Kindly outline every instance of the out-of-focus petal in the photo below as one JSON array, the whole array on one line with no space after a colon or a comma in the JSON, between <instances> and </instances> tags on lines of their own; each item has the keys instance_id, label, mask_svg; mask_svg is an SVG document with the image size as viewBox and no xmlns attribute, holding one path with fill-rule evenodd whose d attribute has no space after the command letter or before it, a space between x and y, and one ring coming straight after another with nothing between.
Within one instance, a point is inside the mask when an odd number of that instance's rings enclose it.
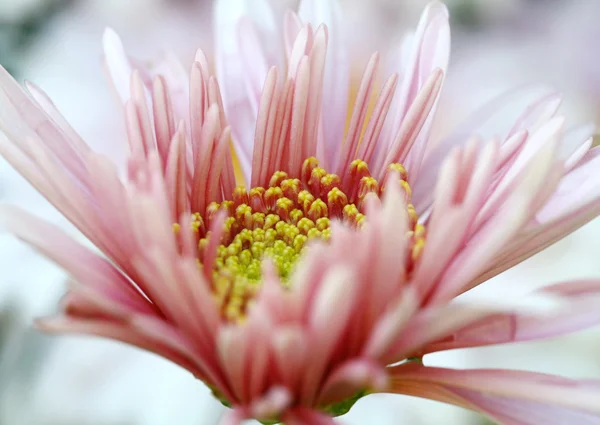
<instances>
[{"instance_id":1,"label":"out-of-focus petal","mask_svg":"<svg viewBox=\"0 0 600 425\"><path fill-rule=\"evenodd\" d=\"M335 160L342 146L342 142L346 120L350 81L349 53L347 47L343 26L347 24L344 20L341 6L337 0L303 0L300 4L298 12L299 16L304 23L311 23L315 28L322 23L328 27L327 53L323 84L323 92L322 96L323 109L320 123L322 130L319 140L320 148L323 154L325 168L335 167Z\"/></svg>"},{"instance_id":2,"label":"out-of-focus petal","mask_svg":"<svg viewBox=\"0 0 600 425\"><path fill-rule=\"evenodd\" d=\"M543 312L519 312L493 313L474 322L469 323L465 328L457 330L449 337L426 346L421 353L426 353L454 349L526 341L554 337L567 334L600 324L600 312L597 306L600 299L600 280L566 282L541 289L541 294L555 295L561 304L551 311Z\"/></svg>"},{"instance_id":3,"label":"out-of-focus petal","mask_svg":"<svg viewBox=\"0 0 600 425\"><path fill-rule=\"evenodd\" d=\"M579 381L536 373L504 370L458 370L426 367L415 364L405 364L390 368L392 379L389 391L397 393L423 397L456 405L478 411L503 424L525 425L546 424L560 425L569 423L596 424L600 419L600 405L597 398L600 387L600 381Z\"/></svg>"}]
</instances>

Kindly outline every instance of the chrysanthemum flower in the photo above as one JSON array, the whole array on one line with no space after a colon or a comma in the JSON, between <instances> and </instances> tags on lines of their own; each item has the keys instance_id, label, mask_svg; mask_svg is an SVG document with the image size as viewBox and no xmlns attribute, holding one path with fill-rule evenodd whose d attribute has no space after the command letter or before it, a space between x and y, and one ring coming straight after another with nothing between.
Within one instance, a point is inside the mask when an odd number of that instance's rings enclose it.
<instances>
[{"instance_id":1,"label":"chrysanthemum flower","mask_svg":"<svg viewBox=\"0 0 600 425\"><path fill-rule=\"evenodd\" d=\"M101 251L85 248L52 225L14 208L4 208L3 217L14 233L66 269L73 279L60 316L39 321L44 330L86 333L119 340L159 354L186 369L211 388L216 397L231 408L226 425L253 417L266 423L325 424L349 410L356 400L372 392L391 392L434 399L480 411L502 424L600 423L600 381L578 381L522 371L445 369L425 366L422 356L445 350L535 339L567 333L600 322L599 281L566 282L539 291L536 296L552 303L552 309L524 309L525 300L473 303L455 297L537 252L590 220L600 212L599 159L585 128L565 133L556 95L546 94L524 109L516 121L490 141L477 137L482 124L503 105L504 98L487 107L434 149L427 142L448 59L449 35L447 9L435 2L426 9L415 33L403 43L400 66L382 85L371 109L368 102L375 90L380 58L376 53L368 61L347 121L349 90L348 48L339 33L342 21L336 3L305 0L298 14L286 14L281 35L272 19L260 30L247 17L232 25L223 3L217 4L217 79L202 51L198 51L187 82L171 58L151 68L128 58L114 32L105 35L106 64L116 90L126 98L125 113L130 154L124 176L110 160L90 150L40 89L28 83L28 96L5 71L0 72L0 123L6 136L0 145L2 155ZM234 161L239 161L245 186L236 179ZM252 12L268 14L261 2L254 2Z\"/></svg>"}]
</instances>

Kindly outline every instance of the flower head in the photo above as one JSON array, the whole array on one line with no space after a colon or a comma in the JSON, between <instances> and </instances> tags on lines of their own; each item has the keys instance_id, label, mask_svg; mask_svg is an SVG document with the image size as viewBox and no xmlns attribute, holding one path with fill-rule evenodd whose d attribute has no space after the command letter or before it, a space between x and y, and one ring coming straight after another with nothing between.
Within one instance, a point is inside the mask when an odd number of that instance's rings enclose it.
<instances>
[{"instance_id":1,"label":"flower head","mask_svg":"<svg viewBox=\"0 0 600 425\"><path fill-rule=\"evenodd\" d=\"M453 298L547 246L599 214L600 194L594 172L599 158L585 129L564 134L556 94L543 94L495 139L477 137L482 123L504 105L506 98L490 105L435 148L427 145L450 46L446 7L436 2L427 7L415 34L402 44L401 65L376 91L380 57L375 53L368 61L348 118L349 81L348 52L339 29L342 22L336 3L304 0L299 15L288 12L281 32L260 32L247 17L237 22L234 34L226 13L217 4L217 77L211 74L208 58L199 50L188 78L171 58L150 68L128 58L113 31L105 33L106 65L118 93L123 97L130 151L125 177L111 161L90 150L41 90L30 84L28 97L4 70L0 72L0 124L7 137L0 144L1 153L102 252L81 246L52 225L14 208L5 208L2 215L13 232L65 268L73 279L63 303L63 315L39 321L44 330L88 333L123 341L156 353L180 365L209 386L217 398L232 408L226 424L253 417L267 423L326 423L349 410L357 399L371 392L394 392L440 400L480 411L502 423L566 423L576 419L600 420L599 382L579 382L532 373L495 370L460 371L423 366L423 355L444 350L534 339L569 332L598 322L598 281L567 282L535 293L536 301L553 301L553 309L524 309L524 302L467 303ZM271 46L278 36L284 47L286 68L269 65L285 62ZM236 178L236 161L243 176Z\"/></svg>"}]
</instances>

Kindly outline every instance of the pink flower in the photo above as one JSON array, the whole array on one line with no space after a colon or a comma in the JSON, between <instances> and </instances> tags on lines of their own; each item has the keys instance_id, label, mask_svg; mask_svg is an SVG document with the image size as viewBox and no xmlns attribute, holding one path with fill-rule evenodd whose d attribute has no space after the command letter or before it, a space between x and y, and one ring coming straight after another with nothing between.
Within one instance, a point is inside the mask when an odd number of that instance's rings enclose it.
<instances>
[{"instance_id":1,"label":"pink flower","mask_svg":"<svg viewBox=\"0 0 600 425\"><path fill-rule=\"evenodd\" d=\"M372 392L393 392L439 400L479 411L504 424L598 423L600 419L599 382L570 380L533 373L501 370L452 370L424 366L422 357L432 352L557 336L599 323L600 280L571 282L551 286L525 299L470 302L455 297L535 253L592 219L600 212L600 189L596 173L599 151L592 148L588 127L564 132L564 118L556 115L560 99L550 92L539 97L490 140L477 137L489 119L502 114L510 95L491 103L435 148L428 146L428 136L448 59L449 34L447 9L437 2L428 6L415 33L403 43L397 70L383 84L371 113L368 106L379 70L379 54L369 59L346 127L349 82L348 51L339 29L343 22L336 3L306 0L297 14L286 13L281 36L262 1L252 5L264 26L258 29L248 17L232 25L222 3L217 4L217 79L199 50L187 81L181 68L170 57L150 68L127 57L117 36L109 30L105 35L106 65L118 93L124 98L130 156L125 177L110 160L90 150L40 89L28 83L29 97L5 71L0 72L0 123L7 137L1 140L0 152L101 251L86 248L55 227L16 208L4 207L3 217L12 232L69 271L73 282L63 302L63 315L38 322L44 330L85 333L115 339L152 351L182 366L209 386L222 402L233 407L223 423L235 424L246 418L290 424L325 424L347 411L358 398ZM236 185L234 158L238 160L248 189Z\"/></svg>"}]
</instances>

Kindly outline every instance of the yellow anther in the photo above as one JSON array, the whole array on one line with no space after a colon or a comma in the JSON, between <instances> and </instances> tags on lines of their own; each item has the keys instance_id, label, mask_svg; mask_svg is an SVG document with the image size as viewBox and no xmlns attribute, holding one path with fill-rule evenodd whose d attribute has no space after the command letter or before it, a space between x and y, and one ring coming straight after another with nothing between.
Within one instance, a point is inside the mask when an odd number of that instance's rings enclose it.
<instances>
[{"instance_id":1,"label":"yellow anther","mask_svg":"<svg viewBox=\"0 0 600 425\"><path fill-rule=\"evenodd\" d=\"M305 217L298 221L297 226L298 228L302 234L307 235L309 231L310 230L314 228L315 228L315 223L311 220Z\"/></svg>"},{"instance_id":2,"label":"yellow anther","mask_svg":"<svg viewBox=\"0 0 600 425\"><path fill-rule=\"evenodd\" d=\"M287 198L283 197L276 201L274 211L282 220L289 220L290 216L290 213L294 207L294 202Z\"/></svg>"},{"instance_id":3,"label":"yellow anther","mask_svg":"<svg viewBox=\"0 0 600 425\"><path fill-rule=\"evenodd\" d=\"M365 161L360 159L356 159L351 162L350 167L350 173L353 175L357 174L362 176L370 175L368 165Z\"/></svg>"},{"instance_id":4,"label":"yellow anther","mask_svg":"<svg viewBox=\"0 0 600 425\"><path fill-rule=\"evenodd\" d=\"M414 244L412 248L411 257L413 261L417 261L420 257L423 251L425 244L425 240L423 239L417 239Z\"/></svg>"},{"instance_id":5,"label":"yellow anther","mask_svg":"<svg viewBox=\"0 0 600 425\"><path fill-rule=\"evenodd\" d=\"M324 230L329 228L330 226L330 222L329 218L325 217L320 217L322 218L317 219L315 224L317 229L321 231L325 231Z\"/></svg>"},{"instance_id":6,"label":"yellow anther","mask_svg":"<svg viewBox=\"0 0 600 425\"><path fill-rule=\"evenodd\" d=\"M269 245L267 246L272 246L277 237L277 232L274 228L270 228L265 231L265 244Z\"/></svg>"},{"instance_id":7,"label":"yellow anther","mask_svg":"<svg viewBox=\"0 0 600 425\"><path fill-rule=\"evenodd\" d=\"M204 222L200 214L198 213L194 213L191 217L191 226L192 230L196 233L204 234L206 229L205 230Z\"/></svg>"},{"instance_id":8,"label":"yellow anther","mask_svg":"<svg viewBox=\"0 0 600 425\"><path fill-rule=\"evenodd\" d=\"M425 234L425 227L421 224L417 223L414 228L414 235L415 239L420 239L424 238Z\"/></svg>"},{"instance_id":9,"label":"yellow anther","mask_svg":"<svg viewBox=\"0 0 600 425\"><path fill-rule=\"evenodd\" d=\"M358 213L355 219L355 224L357 229L361 229L364 225L366 222L365 218L366 218L364 214Z\"/></svg>"},{"instance_id":10,"label":"yellow anther","mask_svg":"<svg viewBox=\"0 0 600 425\"><path fill-rule=\"evenodd\" d=\"M233 215L235 207L234 206L234 202L232 201L226 200L221 203L221 208L226 211L229 215Z\"/></svg>"},{"instance_id":11,"label":"yellow anther","mask_svg":"<svg viewBox=\"0 0 600 425\"><path fill-rule=\"evenodd\" d=\"M283 196L283 192L281 188L279 187L271 187L265 191L264 196L264 200L265 204L268 209L273 209L278 199L282 198Z\"/></svg>"},{"instance_id":12,"label":"yellow anther","mask_svg":"<svg viewBox=\"0 0 600 425\"><path fill-rule=\"evenodd\" d=\"M276 230L278 235L283 235L288 225L285 221L279 221L275 226L275 230Z\"/></svg>"},{"instance_id":13,"label":"yellow anther","mask_svg":"<svg viewBox=\"0 0 600 425\"><path fill-rule=\"evenodd\" d=\"M398 183L400 183L400 187L404 190L405 196L405 201L410 203L412 195L412 191L407 181L402 180Z\"/></svg>"},{"instance_id":14,"label":"yellow anther","mask_svg":"<svg viewBox=\"0 0 600 425\"><path fill-rule=\"evenodd\" d=\"M272 176L269 182L269 186L272 187L278 187L284 180L288 179L288 175L286 172L282 171L276 171Z\"/></svg>"},{"instance_id":15,"label":"yellow anther","mask_svg":"<svg viewBox=\"0 0 600 425\"><path fill-rule=\"evenodd\" d=\"M343 217L346 221L353 222L354 222L355 217L359 214L359 211L355 204L347 204L343 209Z\"/></svg>"},{"instance_id":16,"label":"yellow anther","mask_svg":"<svg viewBox=\"0 0 600 425\"><path fill-rule=\"evenodd\" d=\"M252 214L252 228L255 229L261 229L264 227L265 223L265 213L256 212Z\"/></svg>"},{"instance_id":17,"label":"yellow anther","mask_svg":"<svg viewBox=\"0 0 600 425\"><path fill-rule=\"evenodd\" d=\"M221 207L222 206L218 203L216 202L212 202L207 206L206 211L206 216L210 222L216 216Z\"/></svg>"},{"instance_id":18,"label":"yellow anther","mask_svg":"<svg viewBox=\"0 0 600 425\"><path fill-rule=\"evenodd\" d=\"M264 242L266 233L264 229L262 228L257 228L252 231L252 239L254 243L259 242Z\"/></svg>"},{"instance_id":19,"label":"yellow anther","mask_svg":"<svg viewBox=\"0 0 600 425\"><path fill-rule=\"evenodd\" d=\"M312 170L308 183L308 186L315 197L320 196L321 192L321 179L327 175L327 171L320 167L317 167Z\"/></svg>"},{"instance_id":20,"label":"yellow anther","mask_svg":"<svg viewBox=\"0 0 600 425\"><path fill-rule=\"evenodd\" d=\"M328 214L328 209L326 204L320 199L316 199L311 205L307 214L306 213L307 217L314 221L322 217L326 217Z\"/></svg>"},{"instance_id":21,"label":"yellow anther","mask_svg":"<svg viewBox=\"0 0 600 425\"><path fill-rule=\"evenodd\" d=\"M289 214L289 222L295 225L304 217L304 215L302 211L298 209L293 209Z\"/></svg>"},{"instance_id":22,"label":"yellow anther","mask_svg":"<svg viewBox=\"0 0 600 425\"><path fill-rule=\"evenodd\" d=\"M260 260L264 254L266 248L265 243L261 242L254 242L250 248L250 250L254 258Z\"/></svg>"},{"instance_id":23,"label":"yellow anther","mask_svg":"<svg viewBox=\"0 0 600 425\"><path fill-rule=\"evenodd\" d=\"M313 239L328 241L331 236L331 219L338 219L355 229L361 229L367 221L361 205L366 197L378 197L381 187L377 180L371 177L367 163L361 160L352 161L349 171L350 175L342 178L323 169L315 158L308 158L304 162L299 176L289 176L285 171L277 171L269 178L269 188L257 187L247 190L242 186L236 187L228 201L209 203L203 216L196 212L191 218L191 228L198 236L198 270L206 271L205 267L210 267L212 296L224 319L237 323L243 322L261 284L262 264L265 258L269 258L279 274L283 287L289 287L296 262L304 251L307 241ZM426 232L424 226L418 223L418 216L413 206L408 204L407 209L412 262L418 259L425 243ZM204 264L211 241L211 232L205 231L212 225L214 217L222 210L227 212L220 240L210 258L215 259L209 264ZM399 184L410 199L410 188L406 180L406 170L399 164L392 164L386 172L394 171L400 175ZM182 233L181 225L177 223L172 226L175 233ZM412 271L413 264L408 264L407 269L408 273Z\"/></svg>"},{"instance_id":24,"label":"yellow anther","mask_svg":"<svg viewBox=\"0 0 600 425\"><path fill-rule=\"evenodd\" d=\"M343 209L348 203L348 198L346 194L338 188L335 187L329 191L327 195L327 203L329 211L330 216L336 217L340 217L342 215Z\"/></svg>"},{"instance_id":25,"label":"yellow anther","mask_svg":"<svg viewBox=\"0 0 600 425\"><path fill-rule=\"evenodd\" d=\"M304 185L308 185L308 183L311 177L313 169L317 168L319 163L317 159L314 157L308 157L303 163L301 173L301 180Z\"/></svg>"},{"instance_id":26,"label":"yellow anther","mask_svg":"<svg viewBox=\"0 0 600 425\"><path fill-rule=\"evenodd\" d=\"M247 217L252 215L252 210L249 205L244 204L240 204L236 209L235 213L235 217L239 220L245 219Z\"/></svg>"},{"instance_id":27,"label":"yellow anther","mask_svg":"<svg viewBox=\"0 0 600 425\"><path fill-rule=\"evenodd\" d=\"M304 234L299 234L294 238L293 245L295 252L299 254L302 250L307 240L307 236L303 235Z\"/></svg>"},{"instance_id":28,"label":"yellow anther","mask_svg":"<svg viewBox=\"0 0 600 425\"><path fill-rule=\"evenodd\" d=\"M325 197L332 189L340 186L341 182L339 176L332 174L326 174L321 178L320 183L321 187L320 190L320 196Z\"/></svg>"},{"instance_id":29,"label":"yellow anther","mask_svg":"<svg viewBox=\"0 0 600 425\"><path fill-rule=\"evenodd\" d=\"M413 205L409 204L407 207L407 211L409 218L410 222L409 225L410 227L414 227L418 220L418 216L416 211Z\"/></svg>"},{"instance_id":30,"label":"yellow anther","mask_svg":"<svg viewBox=\"0 0 600 425\"><path fill-rule=\"evenodd\" d=\"M233 202L236 207L241 204L248 204L249 200L249 196L244 186L237 186L234 190L232 196Z\"/></svg>"},{"instance_id":31,"label":"yellow anther","mask_svg":"<svg viewBox=\"0 0 600 425\"><path fill-rule=\"evenodd\" d=\"M301 190L302 185L299 179L285 179L280 183L280 187L283 192L283 196L287 197L295 202L298 198L298 195Z\"/></svg>"},{"instance_id":32,"label":"yellow anther","mask_svg":"<svg viewBox=\"0 0 600 425\"><path fill-rule=\"evenodd\" d=\"M265 229L269 229L275 227L276 224L281 220L279 216L275 214L268 214L265 219L265 223L264 227Z\"/></svg>"},{"instance_id":33,"label":"yellow anther","mask_svg":"<svg viewBox=\"0 0 600 425\"><path fill-rule=\"evenodd\" d=\"M241 265L245 266L249 265L253 257L252 253L249 249L244 249L238 254L239 262Z\"/></svg>"},{"instance_id":34,"label":"yellow anther","mask_svg":"<svg viewBox=\"0 0 600 425\"><path fill-rule=\"evenodd\" d=\"M393 163L388 166L388 172L393 172L397 173L402 180L406 180L408 175L407 171L403 165L399 163Z\"/></svg>"},{"instance_id":35,"label":"yellow anther","mask_svg":"<svg viewBox=\"0 0 600 425\"><path fill-rule=\"evenodd\" d=\"M299 192L297 202L304 212L306 216L310 207L314 201L315 197L312 193L307 190L303 190Z\"/></svg>"},{"instance_id":36,"label":"yellow anther","mask_svg":"<svg viewBox=\"0 0 600 425\"><path fill-rule=\"evenodd\" d=\"M248 205L250 205L253 211L266 212L266 206L264 200L265 189L261 187L252 188L249 192L249 198Z\"/></svg>"},{"instance_id":37,"label":"yellow anther","mask_svg":"<svg viewBox=\"0 0 600 425\"><path fill-rule=\"evenodd\" d=\"M362 200L368 193L373 193L377 194L379 185L377 179L370 177L364 177L360 180L359 185L358 194L358 198Z\"/></svg>"}]
</instances>

